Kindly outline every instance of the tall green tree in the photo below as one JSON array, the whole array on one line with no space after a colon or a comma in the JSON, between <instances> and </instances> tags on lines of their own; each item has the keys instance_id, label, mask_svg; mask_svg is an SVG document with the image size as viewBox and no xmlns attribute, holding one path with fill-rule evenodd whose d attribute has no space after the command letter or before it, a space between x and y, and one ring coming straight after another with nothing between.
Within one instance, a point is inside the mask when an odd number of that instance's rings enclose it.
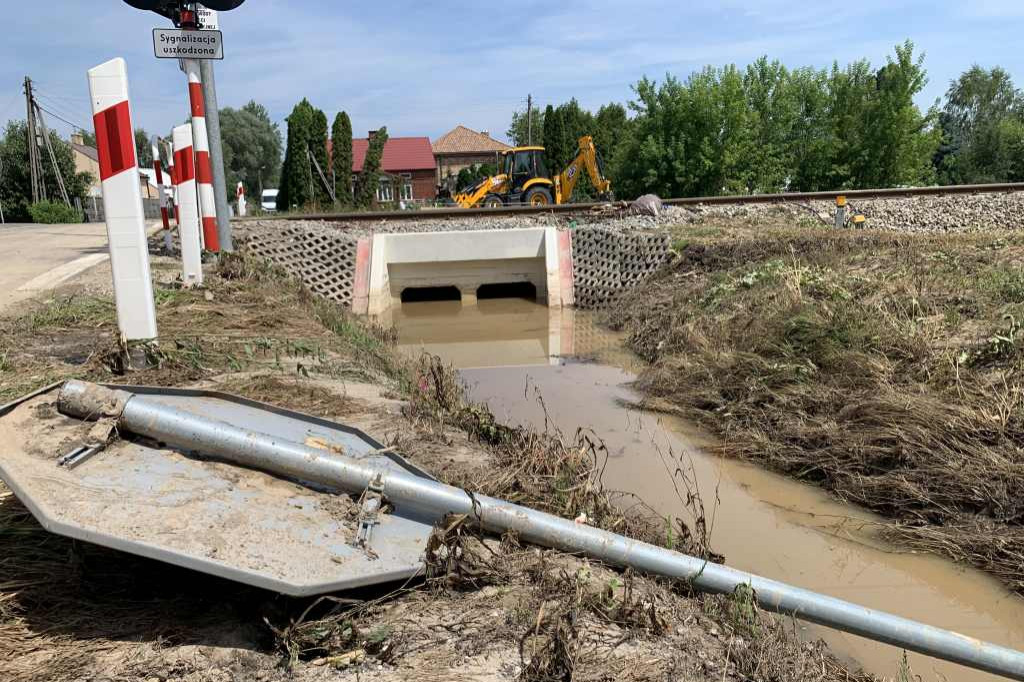
<instances>
[{"instance_id":1,"label":"tall green tree","mask_svg":"<svg viewBox=\"0 0 1024 682\"><path fill-rule=\"evenodd\" d=\"M310 142L310 149L320 169L329 184L330 181L330 167L327 149L328 133L328 124L326 114L322 110L314 109L313 116L313 124ZM314 168L314 184L316 200L321 203L330 203L330 194Z\"/></svg>"},{"instance_id":2,"label":"tall green tree","mask_svg":"<svg viewBox=\"0 0 1024 682\"><path fill-rule=\"evenodd\" d=\"M135 143L138 157L137 161L140 168L152 168L153 164L152 148L150 139L150 135L144 128L137 128L134 132Z\"/></svg>"},{"instance_id":3,"label":"tall green tree","mask_svg":"<svg viewBox=\"0 0 1024 682\"><path fill-rule=\"evenodd\" d=\"M287 141L277 202L278 211L305 207L314 200L313 180L307 154L313 136L314 122L314 108L305 98L293 108L287 119Z\"/></svg>"},{"instance_id":4,"label":"tall green tree","mask_svg":"<svg viewBox=\"0 0 1024 682\"><path fill-rule=\"evenodd\" d=\"M357 205L362 208L368 208L373 206L381 176L381 162L384 148L388 139L387 127L383 127L370 137L367 151L359 178L358 187Z\"/></svg>"},{"instance_id":5,"label":"tall green tree","mask_svg":"<svg viewBox=\"0 0 1024 682\"><path fill-rule=\"evenodd\" d=\"M0 178L0 200L7 221L27 222L31 220L28 209L31 204L31 182L28 160L27 124L24 120L9 121L0 140L0 160L2 167ZM71 146L50 129L49 136L56 160L72 203L75 198L84 199L90 185L95 179L88 173L76 173ZM54 169L48 154L40 148L43 154L43 181L48 199L61 202Z\"/></svg>"},{"instance_id":6,"label":"tall green tree","mask_svg":"<svg viewBox=\"0 0 1024 682\"><path fill-rule=\"evenodd\" d=\"M560 172L564 159L568 153L566 140L568 139L564 118L560 109L557 110L549 104L544 113L543 144L545 148L545 160L549 172L553 174Z\"/></svg>"},{"instance_id":7,"label":"tall green tree","mask_svg":"<svg viewBox=\"0 0 1024 682\"><path fill-rule=\"evenodd\" d=\"M1017 152L1020 142L1019 130L1024 118L1024 96L1014 85L1008 72L998 66L988 70L975 64L950 85L942 118L944 152L936 160L946 181L971 183L1008 181L1018 177L1015 168L1019 167L1020 158Z\"/></svg>"},{"instance_id":8,"label":"tall green tree","mask_svg":"<svg viewBox=\"0 0 1024 682\"><path fill-rule=\"evenodd\" d=\"M625 107L618 103L611 103L600 107L594 117L594 123L593 136L595 145L606 161L611 159L623 138L627 134L630 122Z\"/></svg>"},{"instance_id":9,"label":"tall green tree","mask_svg":"<svg viewBox=\"0 0 1024 682\"><path fill-rule=\"evenodd\" d=\"M895 55L887 58L887 64L875 73L874 92L869 95L860 137L865 146L861 175L853 179L854 184L861 187L880 187L930 184L936 179L932 160L941 140L941 131L937 126L938 112L934 108L922 113L913 100L928 83L923 54L915 58L913 42L909 41L895 47Z\"/></svg>"},{"instance_id":10,"label":"tall green tree","mask_svg":"<svg viewBox=\"0 0 1024 682\"><path fill-rule=\"evenodd\" d=\"M532 108L532 115L528 118L527 111L515 111L512 115L512 119L506 134L513 146L526 146L530 144L539 144L543 138L545 112L538 108ZM531 118L532 120L532 142L529 135Z\"/></svg>"},{"instance_id":11,"label":"tall green tree","mask_svg":"<svg viewBox=\"0 0 1024 682\"><path fill-rule=\"evenodd\" d=\"M272 122L266 108L254 101L250 101L240 109L226 108L220 110L221 133L228 198L233 201L238 181L242 182L249 197L258 197L262 189L277 187L280 175L282 144L277 124Z\"/></svg>"},{"instance_id":12,"label":"tall green tree","mask_svg":"<svg viewBox=\"0 0 1024 682\"><path fill-rule=\"evenodd\" d=\"M332 127L332 157L331 161L333 171L336 197L341 205L350 206L353 200L352 189L352 127L350 119L347 113L343 111L336 115Z\"/></svg>"}]
</instances>

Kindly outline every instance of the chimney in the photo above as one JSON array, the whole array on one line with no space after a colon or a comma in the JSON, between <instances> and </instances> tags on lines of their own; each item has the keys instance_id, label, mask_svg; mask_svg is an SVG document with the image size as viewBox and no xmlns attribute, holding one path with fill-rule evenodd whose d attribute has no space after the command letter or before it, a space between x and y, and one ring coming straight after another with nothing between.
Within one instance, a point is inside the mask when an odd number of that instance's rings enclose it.
<instances>
[{"instance_id":1,"label":"chimney","mask_svg":"<svg viewBox=\"0 0 1024 682\"><path fill-rule=\"evenodd\" d=\"M483 136L488 136L489 138L489 131L487 130L483 130L481 131L480 131Z\"/></svg>"},{"instance_id":2,"label":"chimney","mask_svg":"<svg viewBox=\"0 0 1024 682\"><path fill-rule=\"evenodd\" d=\"M70 139L73 144L84 145L84 137L80 132L76 132L71 134Z\"/></svg>"}]
</instances>

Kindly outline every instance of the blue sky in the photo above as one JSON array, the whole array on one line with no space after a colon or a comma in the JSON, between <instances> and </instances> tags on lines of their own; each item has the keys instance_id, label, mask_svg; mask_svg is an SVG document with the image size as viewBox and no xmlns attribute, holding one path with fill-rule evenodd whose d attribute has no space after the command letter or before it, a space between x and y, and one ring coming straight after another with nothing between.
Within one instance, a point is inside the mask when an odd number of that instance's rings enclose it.
<instances>
[{"instance_id":1,"label":"blue sky","mask_svg":"<svg viewBox=\"0 0 1024 682\"><path fill-rule=\"evenodd\" d=\"M746 63L764 54L791 66L826 66L863 57L881 65L895 44L909 38L925 53L930 82L918 103L926 107L943 94L951 80L972 63L1007 68L1019 86L1024 86L1024 0L887 0L822 0L814 4L780 0L726 0L715 3L583 0L570 3L526 1L508 4L387 1L374 3L319 0L249 0L238 9L221 15L227 58L216 65L220 106L240 106L252 98L267 106L275 120L281 120L304 95L332 118L341 108L349 111L357 134L386 124L393 135L427 135L434 138L458 124L490 131L502 140L513 110L524 107L529 92L540 106L576 97L586 108L631 98L630 85L644 75L660 80L666 72L684 76L706 64ZM136 125L161 134L187 116L186 83L175 62L152 57L151 28L170 23L156 15L138 11L116 0L45 0L5 17L5 38L0 46L0 121L25 116L20 84L25 74L36 80L41 104L80 126L90 124L86 69L115 56L127 58Z\"/></svg>"}]
</instances>

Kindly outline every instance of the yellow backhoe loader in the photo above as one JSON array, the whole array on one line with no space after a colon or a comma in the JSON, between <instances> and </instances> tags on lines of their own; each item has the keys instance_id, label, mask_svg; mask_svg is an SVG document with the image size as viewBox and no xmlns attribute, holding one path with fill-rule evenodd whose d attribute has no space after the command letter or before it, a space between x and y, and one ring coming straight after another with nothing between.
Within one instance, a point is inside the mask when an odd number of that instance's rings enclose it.
<instances>
[{"instance_id":1,"label":"yellow backhoe loader","mask_svg":"<svg viewBox=\"0 0 1024 682\"><path fill-rule=\"evenodd\" d=\"M550 178L545 163L545 148L538 146L518 147L502 153L501 168L502 172L484 180L472 189L454 196L454 203L463 208L484 207L493 208L520 204L539 206L565 203L569 201L578 180L584 169L588 172L594 188L603 196L610 195L610 182L604 175L602 161L590 135L579 138L579 153L562 173Z\"/></svg>"}]
</instances>

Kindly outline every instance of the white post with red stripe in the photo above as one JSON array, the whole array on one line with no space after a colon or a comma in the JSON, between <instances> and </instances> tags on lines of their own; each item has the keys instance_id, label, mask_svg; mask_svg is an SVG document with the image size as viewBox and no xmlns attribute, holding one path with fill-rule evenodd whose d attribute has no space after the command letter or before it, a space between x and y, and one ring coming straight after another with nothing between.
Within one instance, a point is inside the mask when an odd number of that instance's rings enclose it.
<instances>
[{"instance_id":1,"label":"white post with red stripe","mask_svg":"<svg viewBox=\"0 0 1024 682\"><path fill-rule=\"evenodd\" d=\"M164 230L164 242L166 251L170 252L172 248L172 239L167 202L167 192L163 180L162 164L160 156L159 142L159 138L155 135L151 137L151 150L155 175L158 191L160 208L162 223Z\"/></svg>"},{"instance_id":2,"label":"white post with red stripe","mask_svg":"<svg viewBox=\"0 0 1024 682\"><path fill-rule=\"evenodd\" d=\"M198 61L193 59L184 59L183 66L188 78L189 95L191 110L191 120L195 158L196 178L202 218L202 231L205 248L216 253L220 250L217 223L212 171L209 153L209 142L205 117L205 107L200 76L200 66Z\"/></svg>"},{"instance_id":3,"label":"white post with red stripe","mask_svg":"<svg viewBox=\"0 0 1024 682\"><path fill-rule=\"evenodd\" d=\"M89 70L88 74L105 215L119 328L124 340L145 340L157 338L157 330L145 222L129 98L126 64L123 58L116 58Z\"/></svg>"},{"instance_id":4,"label":"white post with red stripe","mask_svg":"<svg viewBox=\"0 0 1024 682\"><path fill-rule=\"evenodd\" d=\"M176 189L178 200L178 217L183 269L183 284L188 287L202 285L203 279L201 253L199 210L197 204L197 188L194 158L193 129L186 123L173 129L174 162Z\"/></svg>"},{"instance_id":5,"label":"white post with red stripe","mask_svg":"<svg viewBox=\"0 0 1024 682\"><path fill-rule=\"evenodd\" d=\"M174 216L175 224L179 229L180 234L180 219L178 210L177 185L174 155L173 139L165 141L168 164L168 174L170 179L169 198L169 204Z\"/></svg>"},{"instance_id":6,"label":"white post with red stripe","mask_svg":"<svg viewBox=\"0 0 1024 682\"><path fill-rule=\"evenodd\" d=\"M236 194L236 198L238 210L238 215L243 218L247 213L247 205L243 182L239 181L237 184Z\"/></svg>"}]
</instances>

